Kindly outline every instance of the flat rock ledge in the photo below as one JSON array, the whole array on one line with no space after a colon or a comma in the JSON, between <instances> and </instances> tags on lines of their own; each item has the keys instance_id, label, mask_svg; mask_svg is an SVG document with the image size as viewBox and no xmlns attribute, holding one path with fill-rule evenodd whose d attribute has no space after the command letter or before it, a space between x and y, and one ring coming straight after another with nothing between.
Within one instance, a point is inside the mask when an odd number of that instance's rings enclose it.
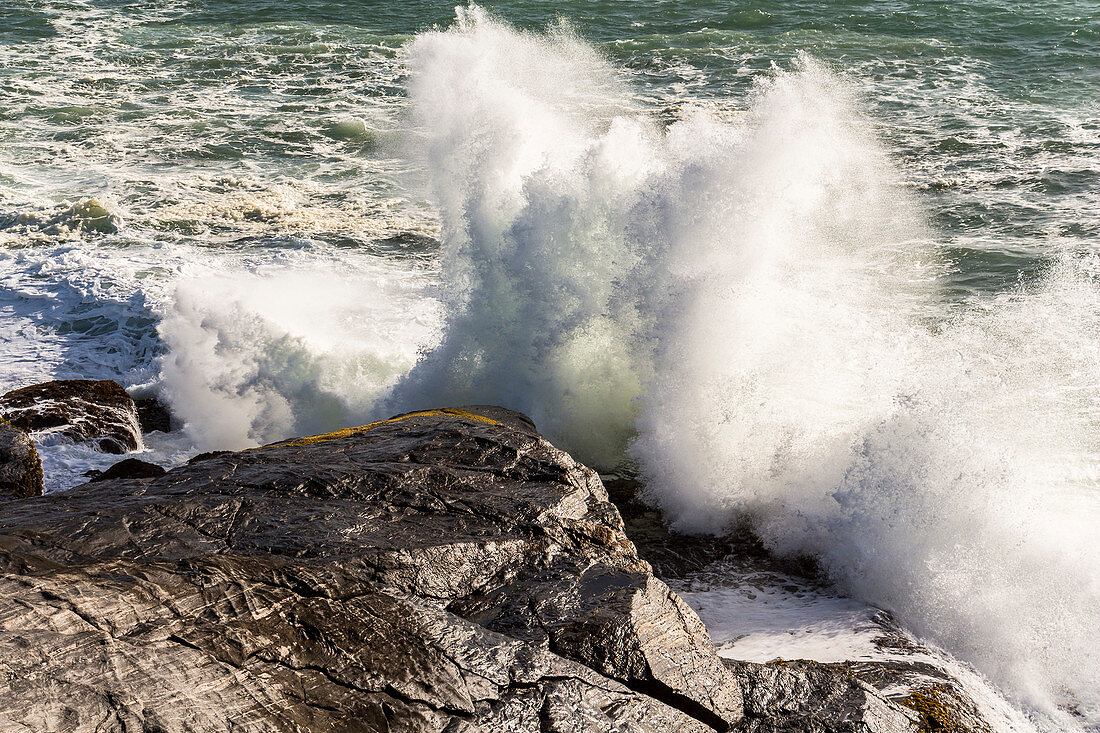
<instances>
[{"instance_id":1,"label":"flat rock ledge","mask_svg":"<svg viewBox=\"0 0 1100 733\"><path fill-rule=\"evenodd\" d=\"M207 455L159 477L107 480L53 495L0 502L0 730L53 731L538 731L913 731L927 729L919 714L880 695L873 687L819 664L806 671L720 660L699 618L640 558L598 475L543 439L525 417L498 407L421 411L367 426L242 452Z\"/></svg>"}]
</instances>

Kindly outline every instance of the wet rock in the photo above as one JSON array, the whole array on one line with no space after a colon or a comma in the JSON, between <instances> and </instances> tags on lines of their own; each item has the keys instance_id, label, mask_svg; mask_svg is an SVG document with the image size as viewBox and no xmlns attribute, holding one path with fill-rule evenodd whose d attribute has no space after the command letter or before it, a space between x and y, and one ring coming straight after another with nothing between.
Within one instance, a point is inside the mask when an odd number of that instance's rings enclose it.
<instances>
[{"instance_id":1,"label":"wet rock","mask_svg":"<svg viewBox=\"0 0 1100 733\"><path fill-rule=\"evenodd\" d=\"M662 517L659 511L641 500L644 485L633 474L602 476L610 499L619 511L628 535L637 548L641 557L650 563L658 577L668 580L680 579L703 570L713 563L735 556L741 566L750 566L756 572L780 572L815 579L821 575L820 569L812 559L803 557L785 558L770 554L747 522L733 526L721 535L689 535L671 529Z\"/></svg>"},{"instance_id":2,"label":"wet rock","mask_svg":"<svg viewBox=\"0 0 1100 733\"><path fill-rule=\"evenodd\" d=\"M59 494L10 503L0 515L0 729L214 731L325 730L470 732L475 731L692 731L901 733L928 729L915 706L891 698L858 670L814 663L754 664L720 660L699 618L640 557L598 476L540 437L526 417L495 407L415 412L376 424L240 452L210 454L156 478L103 480Z\"/></svg>"},{"instance_id":3,"label":"wet rock","mask_svg":"<svg viewBox=\"0 0 1100 733\"><path fill-rule=\"evenodd\" d=\"M120 454L140 449L142 445L137 409L132 399L118 383L107 380L59 380L26 387L9 392L0 397L0 416L16 427L36 436L60 435L79 443L88 443L107 453Z\"/></svg>"},{"instance_id":4,"label":"wet rock","mask_svg":"<svg viewBox=\"0 0 1100 733\"><path fill-rule=\"evenodd\" d=\"M726 660L742 683L745 717L735 730L747 733L837 733L842 731L856 733L994 733L975 703L961 687L941 666L916 660L895 659L887 660L823 663L805 660L777 661L764 664ZM922 654L927 660L932 658L924 649Z\"/></svg>"},{"instance_id":5,"label":"wet rock","mask_svg":"<svg viewBox=\"0 0 1100 733\"><path fill-rule=\"evenodd\" d=\"M692 610L662 582L652 576L644 566L615 568L601 563L585 566L579 562L564 572L525 572L505 586L455 602L451 609L489 629L535 642L685 711L716 730L726 730L741 718L740 687L715 655L704 626Z\"/></svg>"},{"instance_id":6,"label":"wet rock","mask_svg":"<svg viewBox=\"0 0 1100 733\"><path fill-rule=\"evenodd\" d=\"M207 460L216 457L230 454L234 451L217 450L219 451L212 451L200 453L192 457L188 461L188 463L195 463Z\"/></svg>"},{"instance_id":7,"label":"wet rock","mask_svg":"<svg viewBox=\"0 0 1100 733\"><path fill-rule=\"evenodd\" d=\"M0 520L0 728L94 730L106 727L167 730L647 731L724 731L741 719L740 689L735 675L717 658L697 617L640 560L597 476L537 435L527 419L498 408L419 412L368 427L206 458L148 480L111 479L13 505ZM490 602L507 605L496 616L485 611Z\"/></svg>"},{"instance_id":8,"label":"wet rock","mask_svg":"<svg viewBox=\"0 0 1100 733\"><path fill-rule=\"evenodd\" d=\"M948 731L952 733L993 733L993 729L986 721L978 706L958 680L939 664L934 654L922 647L894 626L893 621L887 616L881 621L899 644L890 644L888 648L895 655L895 659L870 661L851 661L820 666L859 680L875 689L882 697L907 709L917 718L919 731Z\"/></svg>"},{"instance_id":9,"label":"wet rock","mask_svg":"<svg viewBox=\"0 0 1100 733\"><path fill-rule=\"evenodd\" d=\"M907 733L921 729L921 717L916 712L889 700L873 686L848 673L841 667L805 661L795 661L764 664L727 661L743 684L745 717L738 729L747 733L834 733L842 730L857 733Z\"/></svg>"},{"instance_id":10,"label":"wet rock","mask_svg":"<svg viewBox=\"0 0 1100 733\"><path fill-rule=\"evenodd\" d=\"M166 469L158 465L134 458L128 458L114 464L105 471L97 473L90 479L89 483L120 479L145 479L158 477L166 473Z\"/></svg>"},{"instance_id":11,"label":"wet rock","mask_svg":"<svg viewBox=\"0 0 1100 733\"><path fill-rule=\"evenodd\" d=\"M730 536L712 535L687 535L671 530L656 509L644 503L639 497L644 485L632 475L609 475L602 478L610 498L620 513L627 533L643 558L651 564L656 575L665 579L679 578L702 569L712 562L723 559L738 550L764 555L763 548L755 544L750 547L738 547L738 543Z\"/></svg>"},{"instance_id":12,"label":"wet rock","mask_svg":"<svg viewBox=\"0 0 1100 733\"><path fill-rule=\"evenodd\" d=\"M156 431L167 433L172 431L172 417L168 406L155 396L134 398L141 433L148 433Z\"/></svg>"},{"instance_id":13,"label":"wet rock","mask_svg":"<svg viewBox=\"0 0 1100 733\"><path fill-rule=\"evenodd\" d=\"M27 434L4 421L0 419L0 497L11 496L21 498L41 495L43 491L43 477L40 460L33 442Z\"/></svg>"}]
</instances>

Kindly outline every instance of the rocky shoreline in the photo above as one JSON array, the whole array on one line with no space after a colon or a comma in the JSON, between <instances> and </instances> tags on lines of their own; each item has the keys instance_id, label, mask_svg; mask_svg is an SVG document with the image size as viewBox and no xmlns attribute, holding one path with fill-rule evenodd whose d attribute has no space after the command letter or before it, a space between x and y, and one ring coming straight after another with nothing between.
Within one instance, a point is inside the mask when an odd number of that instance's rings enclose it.
<instances>
[{"instance_id":1,"label":"rocky shoreline","mask_svg":"<svg viewBox=\"0 0 1100 733\"><path fill-rule=\"evenodd\" d=\"M732 555L768 567L778 563L748 536L705 540L674 535L636 496L629 481L607 482L541 437L528 418L497 406L423 410L365 426L244 451L206 454L162 475L147 469L121 470L65 492L30 497L10 490L0 504L0 730L69 731L655 731L988 731L976 706L944 672L916 662L822 663L795 660L755 663L721 658L696 612L667 584ZM0 441L0 482L12 460ZM0 440L18 441L14 428L0 426Z\"/></svg>"}]
</instances>

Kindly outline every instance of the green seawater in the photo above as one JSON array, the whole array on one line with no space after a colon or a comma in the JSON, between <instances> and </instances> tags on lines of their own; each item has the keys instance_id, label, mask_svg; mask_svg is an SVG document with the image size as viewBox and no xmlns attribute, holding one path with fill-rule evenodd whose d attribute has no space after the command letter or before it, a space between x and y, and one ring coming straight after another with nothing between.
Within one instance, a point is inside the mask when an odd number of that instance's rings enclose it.
<instances>
[{"instance_id":1,"label":"green seawater","mask_svg":"<svg viewBox=\"0 0 1100 733\"><path fill-rule=\"evenodd\" d=\"M108 195L130 214L131 231L148 236L237 235L236 221L249 213L211 214L200 206L218 197L217 184L186 179L184 173L235 177L265 189L279 182L308 186L308 196L350 216L372 211L362 197L409 199L404 211L415 220L426 216L400 149L404 97L400 48L419 31L449 25L455 12L449 3L308 2L7 0L0 9L0 183L6 191L0 221L45 201ZM1100 232L1100 4L1094 2L1007 3L989 2L518 2L486 7L519 28L538 30L563 18L626 72L639 98L656 110L694 100L736 111L749 105L754 82L804 53L850 79L860 92L863 106L927 211L955 272L948 288L963 294L1003 288L1032 275L1055 249L1091 248ZM346 223L317 233L368 246Z\"/></svg>"}]
</instances>

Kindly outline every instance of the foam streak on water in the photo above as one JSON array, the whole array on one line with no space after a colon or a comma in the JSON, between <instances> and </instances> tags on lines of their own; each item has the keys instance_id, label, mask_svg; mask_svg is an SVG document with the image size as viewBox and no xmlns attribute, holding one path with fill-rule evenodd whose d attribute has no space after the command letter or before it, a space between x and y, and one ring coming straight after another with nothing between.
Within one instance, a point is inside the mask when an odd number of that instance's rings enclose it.
<instances>
[{"instance_id":1,"label":"foam streak on water","mask_svg":"<svg viewBox=\"0 0 1100 733\"><path fill-rule=\"evenodd\" d=\"M976 665L1050 728L1100 724L1100 616L1100 553L1095 536L1100 480L1100 292L1094 260L1067 255L1036 284L950 307L939 292L940 256L931 234L867 125L847 84L809 59L759 85L749 112L732 121L687 108L666 129L635 109L608 64L561 28L544 37L518 33L470 7L451 30L421 35L409 48L410 96L417 112L443 223L446 326L442 341L392 393L387 409L438 401L499 402L531 413L552 437L596 463L620 455L625 440L649 480L650 496L684 530L715 531L746 512L774 550L813 553L848 592L892 611L910 627Z\"/></svg>"}]
</instances>

